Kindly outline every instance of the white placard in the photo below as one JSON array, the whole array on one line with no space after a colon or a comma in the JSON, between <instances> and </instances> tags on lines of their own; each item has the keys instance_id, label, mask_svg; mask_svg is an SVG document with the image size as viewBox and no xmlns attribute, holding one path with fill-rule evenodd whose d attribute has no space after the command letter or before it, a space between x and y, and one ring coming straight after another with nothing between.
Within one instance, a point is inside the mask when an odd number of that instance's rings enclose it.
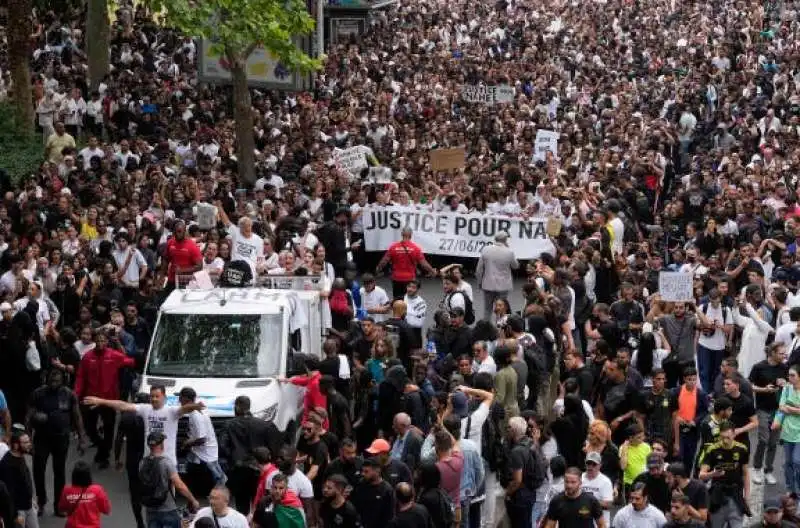
<instances>
[{"instance_id":1,"label":"white placard","mask_svg":"<svg viewBox=\"0 0 800 528\"><path fill-rule=\"evenodd\" d=\"M659 274L659 292L661 300L666 301L671 301L682 302L694 300L693 289L693 273L667 272L661 271Z\"/></svg>"},{"instance_id":2,"label":"white placard","mask_svg":"<svg viewBox=\"0 0 800 528\"><path fill-rule=\"evenodd\" d=\"M409 226L413 231L413 240L427 254L478 258L485 246L494 243L495 234L505 230L509 235L508 244L518 259L535 259L546 253L555 254L555 249L546 232L547 218L543 217L526 219L469 213L463 214L446 211L433 212L412 207L393 206L389 207L370 206L364 209L363 215L365 247L366 251L385 251L392 243L400 240L402 227Z\"/></svg>"},{"instance_id":3,"label":"white placard","mask_svg":"<svg viewBox=\"0 0 800 528\"><path fill-rule=\"evenodd\" d=\"M358 174L364 168L369 167L367 156L372 153L371 149L363 145L359 145L345 149L336 149L333 154L334 161L338 166L352 174Z\"/></svg>"},{"instance_id":4,"label":"white placard","mask_svg":"<svg viewBox=\"0 0 800 528\"><path fill-rule=\"evenodd\" d=\"M480 103L488 105L492 105L500 103L507 103L513 101L514 95L514 88L508 85L487 86L483 85L463 85L461 95L462 99L471 103Z\"/></svg>"},{"instance_id":5,"label":"white placard","mask_svg":"<svg viewBox=\"0 0 800 528\"><path fill-rule=\"evenodd\" d=\"M538 129L535 141L535 146L532 161L532 163L546 160L546 155L548 151L553 153L554 156L557 157L558 149L558 143L559 133L552 131L542 129Z\"/></svg>"}]
</instances>

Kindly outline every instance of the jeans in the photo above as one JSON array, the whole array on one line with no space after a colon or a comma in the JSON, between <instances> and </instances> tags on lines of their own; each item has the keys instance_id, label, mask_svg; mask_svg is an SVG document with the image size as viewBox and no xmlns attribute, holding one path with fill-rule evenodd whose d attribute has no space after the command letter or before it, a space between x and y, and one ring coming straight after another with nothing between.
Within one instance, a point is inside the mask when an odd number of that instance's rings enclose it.
<instances>
[{"instance_id":1,"label":"jeans","mask_svg":"<svg viewBox=\"0 0 800 528\"><path fill-rule=\"evenodd\" d=\"M215 485L223 485L227 481L227 477L222 468L218 460L207 462L202 461L198 456L191 452L187 455L187 462L193 464L205 465L212 477Z\"/></svg>"},{"instance_id":2,"label":"jeans","mask_svg":"<svg viewBox=\"0 0 800 528\"><path fill-rule=\"evenodd\" d=\"M146 514L147 522L147 528L181 528L181 517L177 510L162 511L148 510Z\"/></svg>"},{"instance_id":3,"label":"jeans","mask_svg":"<svg viewBox=\"0 0 800 528\"><path fill-rule=\"evenodd\" d=\"M481 524L481 518L482 506L485 501L481 501L477 502L474 502L469 506L467 514L468 516L468 524L464 524L464 520L461 524L467 528L480 528Z\"/></svg>"},{"instance_id":4,"label":"jeans","mask_svg":"<svg viewBox=\"0 0 800 528\"><path fill-rule=\"evenodd\" d=\"M139 478L138 469L138 465L129 465L127 468L127 472L129 488L131 507L136 523L137 528L144 528L145 526L142 514L142 486Z\"/></svg>"},{"instance_id":5,"label":"jeans","mask_svg":"<svg viewBox=\"0 0 800 528\"><path fill-rule=\"evenodd\" d=\"M506 508L508 517L510 522L511 528L532 528L532 519L533 503L529 501L514 501L506 500Z\"/></svg>"},{"instance_id":6,"label":"jeans","mask_svg":"<svg viewBox=\"0 0 800 528\"><path fill-rule=\"evenodd\" d=\"M34 435L33 468L33 475L38 503L41 510L48 501L45 480L45 475L48 459L52 454L53 474L53 501L56 507L65 483L65 472L66 460L69 447L69 436L54 435L50 436L38 432Z\"/></svg>"},{"instance_id":7,"label":"jeans","mask_svg":"<svg viewBox=\"0 0 800 528\"><path fill-rule=\"evenodd\" d=\"M483 320L491 321L491 316L493 312L494 302L498 299L508 299L509 291L493 291L483 290L484 302L484 309Z\"/></svg>"},{"instance_id":8,"label":"jeans","mask_svg":"<svg viewBox=\"0 0 800 528\"><path fill-rule=\"evenodd\" d=\"M726 497L725 502L718 510L709 514L710 522L710 528L725 528L726 526L729 528L742 528L743 524L743 516L736 501L730 497Z\"/></svg>"},{"instance_id":9,"label":"jeans","mask_svg":"<svg viewBox=\"0 0 800 528\"><path fill-rule=\"evenodd\" d=\"M752 463L754 469L759 470L764 467L766 473L772 473L778 443L780 436L780 430L773 431L771 428L775 413L761 410L757 410L758 424L758 441L754 456Z\"/></svg>"},{"instance_id":10,"label":"jeans","mask_svg":"<svg viewBox=\"0 0 800 528\"><path fill-rule=\"evenodd\" d=\"M250 512L251 504L255 496L256 489L259 481L260 473L254 469L244 466L238 466L231 469L228 485L235 502L235 506L238 511L244 515L248 515Z\"/></svg>"},{"instance_id":11,"label":"jeans","mask_svg":"<svg viewBox=\"0 0 800 528\"><path fill-rule=\"evenodd\" d=\"M800 443L784 442L784 448L785 468L784 468L787 492L796 493L800 490Z\"/></svg>"},{"instance_id":12,"label":"jeans","mask_svg":"<svg viewBox=\"0 0 800 528\"><path fill-rule=\"evenodd\" d=\"M494 528L497 524L496 514L498 502L502 503L501 497L504 495L504 491L498 482L496 473L491 471L487 468L485 482L485 491L486 497L483 508L481 510L481 528Z\"/></svg>"},{"instance_id":13,"label":"jeans","mask_svg":"<svg viewBox=\"0 0 800 528\"><path fill-rule=\"evenodd\" d=\"M103 407L90 408L87 406L82 406L84 422L87 433L92 442L97 446L97 452L94 458L95 462L104 463L108 463L114 436L114 430L116 415L114 409ZM98 418L102 420L102 436L98 435L97 426Z\"/></svg>"},{"instance_id":14,"label":"jeans","mask_svg":"<svg viewBox=\"0 0 800 528\"><path fill-rule=\"evenodd\" d=\"M548 503L544 501L538 501L533 505L532 516L532 527L536 528L547 513Z\"/></svg>"},{"instance_id":15,"label":"jeans","mask_svg":"<svg viewBox=\"0 0 800 528\"><path fill-rule=\"evenodd\" d=\"M679 433L679 454L680 458L683 463L686 470L690 472L696 457L698 442L698 431L696 427L692 427L686 428L681 426Z\"/></svg>"},{"instance_id":16,"label":"jeans","mask_svg":"<svg viewBox=\"0 0 800 528\"><path fill-rule=\"evenodd\" d=\"M407 281L400 281L392 280L392 293L393 299L403 299L406 293L406 288L409 282Z\"/></svg>"},{"instance_id":17,"label":"jeans","mask_svg":"<svg viewBox=\"0 0 800 528\"><path fill-rule=\"evenodd\" d=\"M722 361L725 354L725 350L713 350L698 344L697 356L698 372L698 377L701 383L703 390L708 394L712 393L715 380L720 371Z\"/></svg>"}]
</instances>

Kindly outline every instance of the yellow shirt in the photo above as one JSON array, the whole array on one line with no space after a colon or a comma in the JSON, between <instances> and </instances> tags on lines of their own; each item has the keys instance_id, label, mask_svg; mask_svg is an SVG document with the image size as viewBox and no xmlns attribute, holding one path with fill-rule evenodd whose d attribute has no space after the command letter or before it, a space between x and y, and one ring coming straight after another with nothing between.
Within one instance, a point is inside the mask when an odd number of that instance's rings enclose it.
<instances>
[{"instance_id":1,"label":"yellow shirt","mask_svg":"<svg viewBox=\"0 0 800 528\"><path fill-rule=\"evenodd\" d=\"M651 446L643 441L640 445L634 446L629 444L627 448L627 465L624 471L624 482L626 485L631 484L642 473L646 470L646 460L651 451Z\"/></svg>"},{"instance_id":2,"label":"yellow shirt","mask_svg":"<svg viewBox=\"0 0 800 528\"><path fill-rule=\"evenodd\" d=\"M81 225L80 235L85 237L90 240L95 240L98 236L98 232L96 227L91 225L84 221Z\"/></svg>"},{"instance_id":3,"label":"yellow shirt","mask_svg":"<svg viewBox=\"0 0 800 528\"><path fill-rule=\"evenodd\" d=\"M48 154L48 161L55 163L59 163L63 160L62 150L67 147L75 149L76 145L74 138L69 134L65 132L64 134L60 136L56 133L51 134L48 139L46 145L46 151Z\"/></svg>"}]
</instances>

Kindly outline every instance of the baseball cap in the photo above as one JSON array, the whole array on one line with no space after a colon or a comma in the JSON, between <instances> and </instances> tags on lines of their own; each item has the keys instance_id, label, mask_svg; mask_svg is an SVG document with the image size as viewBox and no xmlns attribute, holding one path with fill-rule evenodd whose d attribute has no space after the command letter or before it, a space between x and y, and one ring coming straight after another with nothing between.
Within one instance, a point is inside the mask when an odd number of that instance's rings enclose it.
<instances>
[{"instance_id":1,"label":"baseball cap","mask_svg":"<svg viewBox=\"0 0 800 528\"><path fill-rule=\"evenodd\" d=\"M452 317L463 317L465 316L465 312L463 308L459 307L455 307L450 309L449 314Z\"/></svg>"},{"instance_id":2,"label":"baseball cap","mask_svg":"<svg viewBox=\"0 0 800 528\"><path fill-rule=\"evenodd\" d=\"M156 446L162 444L166 438L162 432L156 431L151 433L147 437L147 442L148 446Z\"/></svg>"},{"instance_id":3,"label":"baseball cap","mask_svg":"<svg viewBox=\"0 0 800 528\"><path fill-rule=\"evenodd\" d=\"M461 418L465 418L469 415L468 402L467 396L463 392L457 391L452 395L452 408L454 413Z\"/></svg>"},{"instance_id":4,"label":"baseball cap","mask_svg":"<svg viewBox=\"0 0 800 528\"><path fill-rule=\"evenodd\" d=\"M601 455L597 452L589 452L586 457L585 462L589 463L589 462L600 465L601 463Z\"/></svg>"},{"instance_id":5,"label":"baseball cap","mask_svg":"<svg viewBox=\"0 0 800 528\"><path fill-rule=\"evenodd\" d=\"M782 507L781 503L779 499L766 499L763 504L763 512L776 511L781 511Z\"/></svg>"},{"instance_id":6,"label":"baseball cap","mask_svg":"<svg viewBox=\"0 0 800 528\"><path fill-rule=\"evenodd\" d=\"M382 466L380 461L381 460L376 457L370 457L366 459L365 459L363 463L364 468L365 467L370 467L381 468Z\"/></svg>"},{"instance_id":7,"label":"baseball cap","mask_svg":"<svg viewBox=\"0 0 800 528\"><path fill-rule=\"evenodd\" d=\"M0 312L3 312L12 310L13 308L11 304L7 302L2 302L4 303L0 304Z\"/></svg>"},{"instance_id":8,"label":"baseball cap","mask_svg":"<svg viewBox=\"0 0 800 528\"><path fill-rule=\"evenodd\" d=\"M367 453L374 455L385 453L391 451L391 446L386 440L382 439L375 439L371 444L366 450Z\"/></svg>"},{"instance_id":9,"label":"baseball cap","mask_svg":"<svg viewBox=\"0 0 800 528\"><path fill-rule=\"evenodd\" d=\"M664 461L663 457L658 454L652 453L647 457L647 465L648 469L663 467Z\"/></svg>"}]
</instances>

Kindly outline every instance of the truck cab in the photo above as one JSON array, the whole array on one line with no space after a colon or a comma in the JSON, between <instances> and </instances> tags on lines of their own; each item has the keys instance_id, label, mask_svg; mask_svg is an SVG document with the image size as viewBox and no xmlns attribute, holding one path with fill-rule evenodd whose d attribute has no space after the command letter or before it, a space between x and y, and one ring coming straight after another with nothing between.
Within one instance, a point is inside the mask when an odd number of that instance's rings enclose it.
<instances>
[{"instance_id":1,"label":"truck cab","mask_svg":"<svg viewBox=\"0 0 800 528\"><path fill-rule=\"evenodd\" d=\"M177 289L170 294L160 308L146 360L141 390L147 393L152 386L163 385L167 388L168 404L177 404L177 395L182 387L192 387L203 402L216 427L234 415L234 401L239 396L249 396L253 415L274 423L278 430L285 432L297 421L300 412L303 390L290 384L278 383L277 379L291 374L296 354L319 357L322 347L324 312L327 305L321 296L322 280L315 277L268 277L269 281L259 286L241 288Z\"/></svg>"}]
</instances>

